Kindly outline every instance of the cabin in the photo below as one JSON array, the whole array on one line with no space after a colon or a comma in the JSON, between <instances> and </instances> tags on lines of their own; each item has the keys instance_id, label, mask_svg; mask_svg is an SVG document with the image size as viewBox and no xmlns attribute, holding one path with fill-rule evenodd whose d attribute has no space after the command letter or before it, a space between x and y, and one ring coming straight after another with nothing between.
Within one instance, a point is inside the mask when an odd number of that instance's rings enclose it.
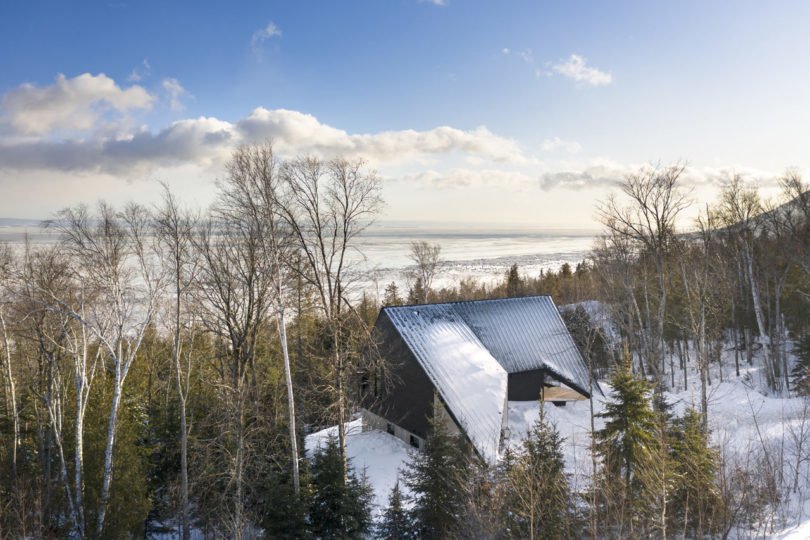
<instances>
[{"instance_id":1,"label":"cabin","mask_svg":"<svg viewBox=\"0 0 810 540\"><path fill-rule=\"evenodd\" d=\"M450 431L466 437L479 456L492 465L497 461L503 436L508 426L508 401L545 400L561 406L570 401L590 398L591 386L588 369L550 296L532 296L516 298L388 307L383 308L377 319L368 353L372 367L360 378L361 410L365 427L388 432L418 448L424 444L431 414L440 414Z\"/></svg>"}]
</instances>

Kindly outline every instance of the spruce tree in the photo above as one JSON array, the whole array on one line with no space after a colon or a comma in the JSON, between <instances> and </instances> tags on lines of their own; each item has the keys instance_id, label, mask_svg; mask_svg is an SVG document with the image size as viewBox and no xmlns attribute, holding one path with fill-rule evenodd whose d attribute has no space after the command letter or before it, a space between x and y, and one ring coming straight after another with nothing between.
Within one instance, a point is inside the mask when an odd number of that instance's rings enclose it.
<instances>
[{"instance_id":1,"label":"spruce tree","mask_svg":"<svg viewBox=\"0 0 810 540\"><path fill-rule=\"evenodd\" d=\"M613 389L613 399L606 403L605 411L597 416L605 419L605 427L596 433L598 451L605 459L605 465L608 476L624 479L625 484L630 485L633 477L634 468L643 458L643 450L653 442L657 427L656 416L650 402L651 384L647 381L636 377L631 371L629 359L618 366L610 378L610 383Z\"/></svg>"},{"instance_id":2,"label":"spruce tree","mask_svg":"<svg viewBox=\"0 0 810 540\"><path fill-rule=\"evenodd\" d=\"M331 435L325 445L316 452L312 464L312 483L313 493L310 508L310 521L313 534L320 539L348 539L363 538L370 532L372 523L371 511L372 489L364 476L357 478L349 461L347 479L343 479L343 465L337 438Z\"/></svg>"},{"instance_id":3,"label":"spruce tree","mask_svg":"<svg viewBox=\"0 0 810 540\"><path fill-rule=\"evenodd\" d=\"M463 520L469 497L467 482L471 466L469 446L461 437L450 435L442 419L437 413L430 420L430 432L427 438L422 452L416 452L403 474L405 483L411 493L412 517L420 538L429 539L439 539L457 537L463 530Z\"/></svg>"},{"instance_id":4,"label":"spruce tree","mask_svg":"<svg viewBox=\"0 0 810 540\"><path fill-rule=\"evenodd\" d=\"M416 538L414 531L414 526L407 511L404 506L402 493L398 479L389 496L388 506L383 514L382 519L377 531L377 537L383 540L408 540Z\"/></svg>"},{"instance_id":5,"label":"spruce tree","mask_svg":"<svg viewBox=\"0 0 810 540\"><path fill-rule=\"evenodd\" d=\"M665 511L668 491L669 467L659 469L657 461L666 449L659 444L663 434L661 427L661 415L656 413L651 404L652 384L632 374L628 357L613 373L610 380L613 390L613 397L606 404L604 412L597 415L605 419L605 426L595 434L597 452L601 455L603 464L599 480L598 509L603 515L602 520L618 536L629 535L633 536L654 534L651 530L662 525L658 511Z\"/></svg>"},{"instance_id":6,"label":"spruce tree","mask_svg":"<svg viewBox=\"0 0 810 540\"><path fill-rule=\"evenodd\" d=\"M797 361L792 371L792 386L799 396L810 396L810 333L798 341L793 349L797 357Z\"/></svg>"},{"instance_id":7,"label":"spruce tree","mask_svg":"<svg viewBox=\"0 0 810 540\"><path fill-rule=\"evenodd\" d=\"M281 470L271 475L266 495L266 505L261 522L266 534L271 538L284 539L294 539L311 538L307 517L312 497L312 487L306 460L302 460L300 471L300 493L296 495L294 489L290 470Z\"/></svg>"},{"instance_id":8,"label":"spruce tree","mask_svg":"<svg viewBox=\"0 0 810 540\"><path fill-rule=\"evenodd\" d=\"M522 448L506 471L506 475L510 488L506 503L509 537L516 538L541 538L548 539L567 538L572 536L572 500L562 450L563 440L555 426L540 418L535 424L523 444Z\"/></svg>"},{"instance_id":9,"label":"spruce tree","mask_svg":"<svg viewBox=\"0 0 810 540\"><path fill-rule=\"evenodd\" d=\"M718 533L718 512L723 504L716 480L720 465L718 452L710 447L708 434L703 430L700 412L690 408L685 413L683 417L675 421L673 430L672 453L677 473L676 489L673 498L674 507L673 516L677 525L682 528L681 533L688 537L698 538Z\"/></svg>"}]
</instances>

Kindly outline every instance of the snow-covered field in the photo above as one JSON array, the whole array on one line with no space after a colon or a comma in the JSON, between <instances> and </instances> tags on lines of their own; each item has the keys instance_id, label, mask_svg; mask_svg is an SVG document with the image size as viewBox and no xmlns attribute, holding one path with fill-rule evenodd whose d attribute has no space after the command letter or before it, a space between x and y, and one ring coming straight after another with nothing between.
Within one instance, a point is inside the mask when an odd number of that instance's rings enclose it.
<instances>
[{"instance_id":1,"label":"snow-covered field","mask_svg":"<svg viewBox=\"0 0 810 540\"><path fill-rule=\"evenodd\" d=\"M786 487L779 508L771 508L766 519L756 530L733 530L732 538L810 539L810 401L798 397L769 395L760 376L756 356L754 366L742 365L739 379L734 373L733 352L724 353L723 379L720 383L720 366L713 366L709 391L709 413L713 444L719 449L727 466L755 467L758 459L767 454L769 462L783 476ZM349 424L348 452L357 471L364 470L375 491L376 512L383 511L388 495L412 450L406 444L390 435L375 431L363 432L360 419ZM574 489L586 488L592 471L590 452L590 410L588 401L578 401L559 408L546 403L545 414L557 427L564 439L564 454ZM539 404L532 402L509 402L509 445L518 446L539 415ZM699 383L696 373L689 368L685 391L682 382L676 379L677 391L665 394L676 415L681 415L687 407L699 408ZM331 428L307 437L307 449L309 453L336 428ZM595 414L603 411L606 397L596 395L593 404ZM609 396L610 387L602 381L602 387ZM602 428L603 422L595 418L596 429Z\"/></svg>"}]
</instances>

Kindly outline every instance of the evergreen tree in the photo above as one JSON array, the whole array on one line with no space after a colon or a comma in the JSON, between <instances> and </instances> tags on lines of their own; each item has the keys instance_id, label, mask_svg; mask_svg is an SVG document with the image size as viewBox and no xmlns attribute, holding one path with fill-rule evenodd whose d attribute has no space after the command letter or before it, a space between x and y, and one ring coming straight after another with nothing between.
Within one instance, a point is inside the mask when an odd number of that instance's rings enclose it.
<instances>
[{"instance_id":1,"label":"evergreen tree","mask_svg":"<svg viewBox=\"0 0 810 540\"><path fill-rule=\"evenodd\" d=\"M646 380L636 377L631 371L629 359L617 367L609 380L613 390L613 399L606 403L605 411L597 416L605 419L605 427L597 432L597 448L604 459L607 475L614 478L623 478L626 485L630 486L633 476L634 468L643 458L643 450L653 442L657 427L656 414L650 404L651 384Z\"/></svg>"},{"instance_id":2,"label":"evergreen tree","mask_svg":"<svg viewBox=\"0 0 810 540\"><path fill-rule=\"evenodd\" d=\"M266 509L262 517L261 523L268 537L282 539L301 539L310 537L307 515L312 498L312 488L306 460L302 460L300 472L300 494L296 496L294 489L290 470L279 471L271 477L266 495Z\"/></svg>"},{"instance_id":3,"label":"evergreen tree","mask_svg":"<svg viewBox=\"0 0 810 540\"><path fill-rule=\"evenodd\" d=\"M315 536L321 539L348 539L363 538L370 532L372 523L371 511L372 489L365 477L357 478L349 463L349 469L345 483L343 476L343 464L337 438L332 436L327 441L326 445L316 452L312 465L312 478L313 494L310 509L310 519L312 530Z\"/></svg>"},{"instance_id":4,"label":"evergreen tree","mask_svg":"<svg viewBox=\"0 0 810 540\"><path fill-rule=\"evenodd\" d=\"M427 292L421 277L417 277L414 282L413 286L409 289L407 303L410 304L419 304L424 303L424 299L426 298L426 292Z\"/></svg>"},{"instance_id":5,"label":"evergreen tree","mask_svg":"<svg viewBox=\"0 0 810 540\"><path fill-rule=\"evenodd\" d=\"M506 297L517 297L522 295L524 291L524 284L519 274L518 265L516 263L511 266L506 275Z\"/></svg>"},{"instance_id":6,"label":"evergreen tree","mask_svg":"<svg viewBox=\"0 0 810 540\"><path fill-rule=\"evenodd\" d=\"M670 468L659 461L666 456L666 447L662 446L661 439L665 437L661 421L663 417L655 412L651 404L652 384L631 374L629 355L627 359L617 367L610 379L613 390L612 399L606 403L605 411L598 415L606 420L604 428L596 432L596 448L602 459L602 470L596 482L599 487L597 491L598 507L603 523L613 529L612 534L620 536L661 535L665 527L661 519L666 517L665 511L669 492Z\"/></svg>"},{"instance_id":7,"label":"evergreen tree","mask_svg":"<svg viewBox=\"0 0 810 540\"><path fill-rule=\"evenodd\" d=\"M399 288L396 283L392 280L386 287L384 291L383 300L383 306L397 306L402 305L403 301L399 294Z\"/></svg>"},{"instance_id":8,"label":"evergreen tree","mask_svg":"<svg viewBox=\"0 0 810 540\"><path fill-rule=\"evenodd\" d=\"M430 421L430 432L425 442L423 451L415 453L404 474L404 480L411 493L412 512L413 520L420 537L427 539L451 538L459 535L464 529L464 515L469 498L467 482L471 466L469 445L459 437L450 435L440 415L434 414Z\"/></svg>"},{"instance_id":9,"label":"evergreen tree","mask_svg":"<svg viewBox=\"0 0 810 540\"><path fill-rule=\"evenodd\" d=\"M683 417L675 421L672 444L673 461L676 467L677 475L676 489L673 498L674 507L673 516L675 523L682 528L686 537L698 538L717 533L719 524L717 517L722 503L716 480L720 465L718 452L709 446L708 434L703 430L700 412L690 408L685 413Z\"/></svg>"},{"instance_id":10,"label":"evergreen tree","mask_svg":"<svg viewBox=\"0 0 810 540\"><path fill-rule=\"evenodd\" d=\"M556 427L541 418L534 425L522 448L505 473L509 484L509 494L506 501L509 536L515 538L542 538L547 539L568 538L572 536L572 502L562 449L563 440Z\"/></svg>"},{"instance_id":11,"label":"evergreen tree","mask_svg":"<svg viewBox=\"0 0 810 540\"><path fill-rule=\"evenodd\" d=\"M377 533L378 537L383 540L409 540L416 537L413 531L414 527L409 515L403 504L403 498L400 486L398 479L389 496L389 503L382 517Z\"/></svg>"},{"instance_id":12,"label":"evergreen tree","mask_svg":"<svg viewBox=\"0 0 810 540\"><path fill-rule=\"evenodd\" d=\"M794 351L797 357L797 361L792 371L792 381L793 387L798 395L805 396L810 395L810 333L801 339L795 344Z\"/></svg>"}]
</instances>

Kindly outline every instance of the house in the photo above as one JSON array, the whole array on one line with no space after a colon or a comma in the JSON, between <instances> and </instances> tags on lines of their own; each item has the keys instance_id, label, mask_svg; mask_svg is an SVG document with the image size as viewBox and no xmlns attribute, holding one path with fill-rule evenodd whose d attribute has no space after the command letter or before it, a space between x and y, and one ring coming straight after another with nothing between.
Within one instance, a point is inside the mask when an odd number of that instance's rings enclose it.
<instances>
[{"instance_id":1,"label":"house","mask_svg":"<svg viewBox=\"0 0 810 540\"><path fill-rule=\"evenodd\" d=\"M534 296L517 298L389 307L384 308L376 321L369 355L378 359L360 381L362 414L367 427L388 432L419 448L427 435L429 415L440 414L451 431L463 434L470 442L478 455L491 464L497 460L504 432L508 427L508 401L544 400L563 405L564 401L589 398L591 386L588 369L550 296Z\"/></svg>"}]
</instances>

